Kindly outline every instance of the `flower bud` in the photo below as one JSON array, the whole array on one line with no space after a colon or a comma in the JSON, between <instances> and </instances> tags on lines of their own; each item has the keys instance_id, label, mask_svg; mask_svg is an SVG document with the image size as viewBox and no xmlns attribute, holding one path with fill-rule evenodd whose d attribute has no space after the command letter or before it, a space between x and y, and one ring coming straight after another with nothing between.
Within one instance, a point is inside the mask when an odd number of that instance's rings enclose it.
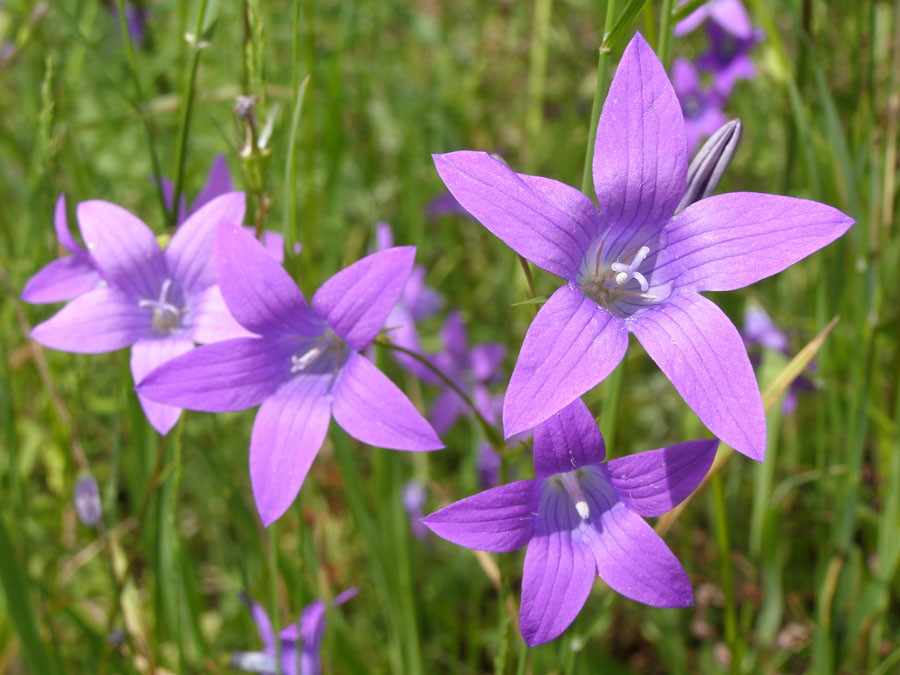
<instances>
[{"instance_id":1,"label":"flower bud","mask_svg":"<svg viewBox=\"0 0 900 675\"><path fill-rule=\"evenodd\" d=\"M88 474L79 478L75 487L74 498L74 502L77 514L82 523L90 527L96 527L101 521L102 512L98 485L94 477Z\"/></svg>"},{"instance_id":2,"label":"flower bud","mask_svg":"<svg viewBox=\"0 0 900 675\"><path fill-rule=\"evenodd\" d=\"M741 139L742 127L739 119L735 119L726 123L713 134L700 149L691 161L687 174L687 187L676 212L680 211L691 204L712 194L731 162Z\"/></svg>"}]
</instances>

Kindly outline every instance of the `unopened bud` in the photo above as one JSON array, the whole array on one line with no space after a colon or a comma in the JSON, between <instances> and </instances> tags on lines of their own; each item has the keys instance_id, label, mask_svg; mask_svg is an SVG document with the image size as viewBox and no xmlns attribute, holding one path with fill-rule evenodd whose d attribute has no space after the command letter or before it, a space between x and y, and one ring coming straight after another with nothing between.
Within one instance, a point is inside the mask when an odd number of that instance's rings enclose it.
<instances>
[{"instance_id":1,"label":"unopened bud","mask_svg":"<svg viewBox=\"0 0 900 675\"><path fill-rule=\"evenodd\" d=\"M92 475L83 475L76 483L74 495L74 502L77 514L82 523L90 527L95 527L100 523L102 514L98 484Z\"/></svg>"},{"instance_id":2,"label":"unopened bud","mask_svg":"<svg viewBox=\"0 0 900 675\"><path fill-rule=\"evenodd\" d=\"M693 203L711 195L733 159L742 135L742 127L739 119L734 119L722 126L707 140L691 161L687 174L687 187L676 212L680 211Z\"/></svg>"}]
</instances>

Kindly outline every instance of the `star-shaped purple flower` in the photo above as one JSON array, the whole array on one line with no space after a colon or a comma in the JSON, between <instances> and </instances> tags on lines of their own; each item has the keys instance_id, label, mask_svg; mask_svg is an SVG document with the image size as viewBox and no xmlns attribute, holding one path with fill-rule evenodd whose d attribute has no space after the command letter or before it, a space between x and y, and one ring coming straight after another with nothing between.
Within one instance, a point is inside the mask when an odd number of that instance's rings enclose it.
<instances>
[{"instance_id":1,"label":"star-shaped purple flower","mask_svg":"<svg viewBox=\"0 0 900 675\"><path fill-rule=\"evenodd\" d=\"M485 153L464 151L434 156L437 171L459 202L513 250L566 281L541 308L526 334L504 401L504 431L507 437L537 425L604 380L623 358L632 332L713 434L747 456L762 460L766 444L765 418L759 389L740 335L727 316L699 292L738 289L780 271L838 238L854 221L836 209L812 201L757 193L720 194L700 200L673 216L686 188L685 128L681 108L663 67L640 33L628 45L613 80L599 120L593 159L593 178L598 206L576 189L547 178L518 174Z\"/></svg>"},{"instance_id":2,"label":"star-shaped purple flower","mask_svg":"<svg viewBox=\"0 0 900 675\"><path fill-rule=\"evenodd\" d=\"M691 62L682 58L678 58L673 61L672 72L672 83L683 113L687 148L689 155L697 149L702 139L713 135L728 120L722 109L722 97L717 91L703 88L697 70Z\"/></svg>"},{"instance_id":3,"label":"star-shaped purple flower","mask_svg":"<svg viewBox=\"0 0 900 675\"><path fill-rule=\"evenodd\" d=\"M216 273L226 304L238 322L255 336L224 341L198 349L168 363L148 375L136 389L150 399L195 410L211 412L237 411L260 405L252 430L250 449L250 475L257 508L266 526L277 520L293 502L326 435L331 417L351 436L373 446L412 451L433 450L443 447L434 430L396 386L359 352L373 341L400 295L414 262L415 247L393 248L370 255L342 270L322 285L309 303L292 279L253 237L237 226L224 225L219 229L215 250Z\"/></svg>"},{"instance_id":4,"label":"star-shaped purple flower","mask_svg":"<svg viewBox=\"0 0 900 675\"><path fill-rule=\"evenodd\" d=\"M21 296L24 301L34 304L51 303L70 300L97 287L101 283L102 279L87 251L77 243L71 234L67 222L65 196L60 194L56 204L54 216L55 231L60 245L71 253L50 263L39 271L26 283Z\"/></svg>"},{"instance_id":5,"label":"star-shaped purple flower","mask_svg":"<svg viewBox=\"0 0 900 675\"><path fill-rule=\"evenodd\" d=\"M724 29L718 23L708 22L707 28L710 44L710 49L697 59L698 68L712 72L715 89L723 96L729 95L738 79L753 79L756 75L756 68L749 55L750 50L763 39L763 32L755 28L748 37L739 37Z\"/></svg>"},{"instance_id":6,"label":"star-shaped purple flower","mask_svg":"<svg viewBox=\"0 0 900 675\"><path fill-rule=\"evenodd\" d=\"M487 384L497 380L506 350L500 343L480 343L469 348L466 328L458 311L453 311L447 318L440 332L446 349L432 357L432 362L462 390L468 394L481 415L490 423L495 423L500 407L499 400L488 392ZM454 390L446 386L433 403L429 418L440 435L450 429L460 416L471 412L465 403Z\"/></svg>"},{"instance_id":7,"label":"star-shaped purple flower","mask_svg":"<svg viewBox=\"0 0 900 675\"><path fill-rule=\"evenodd\" d=\"M255 624L264 645L262 652L238 652L232 655L232 665L245 671L273 675L277 672L277 639L281 647L282 671L284 675L297 675L298 649L300 650L300 675L318 675L321 671L321 661L320 650L325 628L326 605L322 599L318 599L303 609L298 623L293 623L281 630L276 638L270 619L264 608L252 599L244 598L250 609ZM333 606L339 606L356 595L359 589L353 587L339 594L333 601Z\"/></svg>"},{"instance_id":8,"label":"star-shaped purple flower","mask_svg":"<svg viewBox=\"0 0 900 675\"><path fill-rule=\"evenodd\" d=\"M422 520L426 526L442 538L465 547L492 552L511 552L526 545L519 624L526 643L531 647L556 638L572 623L584 604L597 575L619 594L655 607L684 607L694 604L691 583L676 557L641 516L659 516L680 503L696 488L711 466L719 442L715 440L691 441L604 462L605 444L593 417L580 398L535 428L533 461L536 478L504 484L447 506Z\"/></svg>"},{"instance_id":9,"label":"star-shaped purple flower","mask_svg":"<svg viewBox=\"0 0 900 675\"><path fill-rule=\"evenodd\" d=\"M749 15L740 0L710 0L690 14L676 25L674 34L680 37L692 31L708 20L737 38L749 39L754 32ZM684 4L688 0L680 0L679 6Z\"/></svg>"},{"instance_id":10,"label":"star-shaped purple flower","mask_svg":"<svg viewBox=\"0 0 900 675\"><path fill-rule=\"evenodd\" d=\"M432 316L439 311L443 304L443 299L440 294L425 285L426 269L421 265L415 265L409 275L400 297L385 321L385 326L392 341L399 346L417 353L422 353L421 341L416 326L416 321ZM439 381L433 372L416 359L399 352L393 352L394 358L409 372L423 380L434 383ZM376 251L382 251L394 247L393 234L389 223L381 222L376 225Z\"/></svg>"},{"instance_id":11,"label":"star-shaped purple flower","mask_svg":"<svg viewBox=\"0 0 900 675\"><path fill-rule=\"evenodd\" d=\"M230 316L216 284L212 255L216 227L222 222L242 222L245 211L244 193L230 193L211 201L189 218L174 235L163 252L154 234L143 222L121 207L100 200L79 203L77 211L79 226L92 262L106 283L75 298L52 317L34 328L30 337L47 347L77 353L103 353L131 346L131 370L136 383L159 364L193 349L195 342L205 343L247 334ZM161 434L166 434L179 418L180 408L161 404L140 396L141 405L152 426Z\"/></svg>"}]
</instances>

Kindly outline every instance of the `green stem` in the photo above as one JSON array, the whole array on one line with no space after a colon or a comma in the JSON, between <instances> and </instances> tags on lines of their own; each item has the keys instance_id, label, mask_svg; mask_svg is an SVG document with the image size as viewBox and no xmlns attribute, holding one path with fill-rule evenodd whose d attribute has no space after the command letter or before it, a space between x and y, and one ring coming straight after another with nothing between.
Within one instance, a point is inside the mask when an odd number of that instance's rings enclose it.
<instances>
[{"instance_id":1,"label":"green stem","mask_svg":"<svg viewBox=\"0 0 900 675\"><path fill-rule=\"evenodd\" d=\"M599 49L597 79L592 106L591 119L586 145L585 157L582 180L582 192L592 199L596 199L593 193L592 170L593 151L596 133L603 100L608 84L611 48L607 40L614 24L615 0L608 0L604 28L603 40Z\"/></svg>"},{"instance_id":2,"label":"green stem","mask_svg":"<svg viewBox=\"0 0 900 675\"><path fill-rule=\"evenodd\" d=\"M134 84L136 98L135 108L141 120L147 138L151 161L153 176L153 181L156 187L157 194L165 222L168 211L162 186L160 165L155 146L153 134L146 112L146 105L141 84L133 45L127 23L123 0L116 0L120 21L120 25L126 50L129 67Z\"/></svg>"},{"instance_id":3,"label":"green stem","mask_svg":"<svg viewBox=\"0 0 900 675\"><path fill-rule=\"evenodd\" d=\"M277 542L275 523L271 523L266 530L269 546L268 570L269 574L269 600L271 621L275 637L275 648L276 670L277 675L282 675L283 671L282 656L282 646L280 636L281 615L279 598L278 585Z\"/></svg>"},{"instance_id":4,"label":"green stem","mask_svg":"<svg viewBox=\"0 0 900 675\"><path fill-rule=\"evenodd\" d=\"M723 590L726 604L725 611L725 637L731 656L731 672L739 672L739 666L741 659L738 642L737 625L737 613L728 529L727 516L721 475L717 472L711 479L715 527L719 555Z\"/></svg>"},{"instance_id":5,"label":"green stem","mask_svg":"<svg viewBox=\"0 0 900 675\"><path fill-rule=\"evenodd\" d=\"M204 19L208 0L200 0L200 4L193 38L191 62L189 68L189 72L182 97L182 113L179 126L176 144L175 175L172 208L169 218L170 225L173 229L177 226L178 206L183 189L185 161L188 133L193 107L193 97L201 50L203 49L201 42ZM123 0L118 0L120 4Z\"/></svg>"},{"instance_id":6,"label":"green stem","mask_svg":"<svg viewBox=\"0 0 900 675\"><path fill-rule=\"evenodd\" d=\"M668 69L671 59L672 46L674 26L673 18L674 0L663 0L661 10L659 39L657 45L657 54L664 67Z\"/></svg>"}]
</instances>

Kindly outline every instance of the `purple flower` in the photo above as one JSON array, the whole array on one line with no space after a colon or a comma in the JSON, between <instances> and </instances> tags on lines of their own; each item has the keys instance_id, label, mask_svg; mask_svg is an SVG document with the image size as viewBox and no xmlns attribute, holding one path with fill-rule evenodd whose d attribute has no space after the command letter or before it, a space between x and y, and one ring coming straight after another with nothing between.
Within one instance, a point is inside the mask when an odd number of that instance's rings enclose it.
<instances>
[{"instance_id":1,"label":"purple flower","mask_svg":"<svg viewBox=\"0 0 900 675\"><path fill-rule=\"evenodd\" d=\"M708 19L725 31L738 38L749 39L753 33L753 28L748 14L740 0L709 0L677 24L674 31L676 36L682 36L694 30ZM680 0L679 6L684 4L687 0Z\"/></svg>"},{"instance_id":2,"label":"purple flower","mask_svg":"<svg viewBox=\"0 0 900 675\"><path fill-rule=\"evenodd\" d=\"M318 675L321 671L320 647L325 628L325 602L319 598L303 609L299 623L293 623L282 630L276 638L268 615L263 607L249 598L244 598L250 608L253 619L264 645L262 652L238 652L232 655L232 665L245 671L274 675L277 671L277 650L276 639L280 642L281 650L282 672L286 675L297 675L298 649L300 650L300 675ZM357 594L358 590L354 587L342 592L333 601L333 606L339 606Z\"/></svg>"},{"instance_id":3,"label":"purple flower","mask_svg":"<svg viewBox=\"0 0 900 675\"><path fill-rule=\"evenodd\" d=\"M231 318L216 284L212 256L215 230L221 221L241 223L245 214L244 193L230 193L217 198L192 215L174 235L163 252L154 234L142 221L121 207L99 200L79 203L77 213L80 229L93 263L107 284L78 296L52 317L34 328L30 337L47 347L77 353L103 353L131 346L131 370L136 383L161 363L193 349L195 342L207 343L247 333ZM166 434L179 418L180 408L161 404L139 396L142 407L152 426L161 434Z\"/></svg>"},{"instance_id":4,"label":"purple flower","mask_svg":"<svg viewBox=\"0 0 900 675\"><path fill-rule=\"evenodd\" d=\"M130 2L125 2L124 5L126 26L131 40L135 47L140 47L144 42L146 38L146 32L147 10ZM116 20L119 21L118 5L113 3L112 11Z\"/></svg>"},{"instance_id":5,"label":"purple flower","mask_svg":"<svg viewBox=\"0 0 900 675\"><path fill-rule=\"evenodd\" d=\"M407 398L379 369L357 352L372 343L400 295L414 261L415 247L398 247L371 254L336 274L321 286L309 304L292 279L252 236L236 226L225 224L219 229L215 247L216 274L226 303L236 320L255 336L227 340L198 349L168 363L148 375L137 388L142 395L161 402L207 412L237 411L260 405L252 430L250 449L250 474L256 505L266 526L280 517L295 498L326 435L332 414L340 427L364 444L401 450L434 450L443 446L431 427Z\"/></svg>"},{"instance_id":6,"label":"purple flower","mask_svg":"<svg viewBox=\"0 0 900 675\"><path fill-rule=\"evenodd\" d=\"M443 304L443 298L435 291L425 285L426 269L421 265L415 265L410 273L399 299L392 309L385 322L385 326L392 341L399 346L417 353L422 353L421 343L416 326L416 321L426 318L438 312ZM418 360L399 352L393 352L394 357L405 369L421 379L433 383L439 381L432 371L425 367ZM382 251L393 247L393 234L389 224L383 222L376 224L376 251Z\"/></svg>"},{"instance_id":7,"label":"purple flower","mask_svg":"<svg viewBox=\"0 0 900 675\"><path fill-rule=\"evenodd\" d=\"M456 214L471 219L476 220L466 209L462 207L453 195L449 193L442 193L431 200L426 206L426 217L431 224L441 217L451 214Z\"/></svg>"},{"instance_id":8,"label":"purple flower","mask_svg":"<svg viewBox=\"0 0 900 675\"><path fill-rule=\"evenodd\" d=\"M802 199L754 193L721 194L699 200L673 216L686 187L686 152L684 122L676 95L652 49L638 33L627 48L613 80L598 125L593 162L593 179L598 205L573 188L546 178L518 174L485 153L463 151L434 157L437 170L459 202L519 254L566 281L541 308L526 334L504 401L503 420L506 437L539 424L602 381L622 360L632 332L713 434L745 455L762 460L766 444L765 419L759 388L738 331L722 311L699 292L733 290L775 274L841 236L854 221L832 207Z\"/></svg>"},{"instance_id":9,"label":"purple flower","mask_svg":"<svg viewBox=\"0 0 900 675\"><path fill-rule=\"evenodd\" d=\"M697 71L692 63L682 58L675 58L672 69L672 83L683 113L687 147L688 153L693 153L700 144L701 140L714 134L728 119L721 109L722 98L717 91L703 88Z\"/></svg>"},{"instance_id":10,"label":"purple flower","mask_svg":"<svg viewBox=\"0 0 900 675\"><path fill-rule=\"evenodd\" d=\"M604 462L605 444L591 413L579 398L535 429L533 462L536 478L498 486L442 508L422 521L437 535L461 546L492 552L510 552L526 545L519 624L526 643L531 647L556 638L571 624L583 606L597 576L622 595L655 607L683 607L693 605L691 584L679 561L641 516L659 516L684 500L699 484L713 462L718 440L696 440Z\"/></svg>"},{"instance_id":11,"label":"purple flower","mask_svg":"<svg viewBox=\"0 0 900 675\"><path fill-rule=\"evenodd\" d=\"M753 79L756 75L756 69L748 54L751 48L763 39L763 32L755 28L748 37L739 37L724 29L717 23L711 22L706 25L711 47L697 59L697 67L712 72L715 89L723 96L729 95L738 79Z\"/></svg>"},{"instance_id":12,"label":"purple flower","mask_svg":"<svg viewBox=\"0 0 900 675\"><path fill-rule=\"evenodd\" d=\"M21 296L24 301L35 304L59 302L69 300L96 288L102 280L88 252L77 243L69 231L66 214L65 195L60 195L56 204L54 218L55 231L60 245L72 254L53 261L39 271L26 283Z\"/></svg>"},{"instance_id":13,"label":"purple flower","mask_svg":"<svg viewBox=\"0 0 900 675\"><path fill-rule=\"evenodd\" d=\"M411 529L413 534L417 539L424 540L428 533L421 520L424 515L423 509L427 496L427 488L421 481L415 480L410 480L404 485L402 498L404 507L410 520Z\"/></svg>"},{"instance_id":14,"label":"purple flower","mask_svg":"<svg viewBox=\"0 0 900 675\"><path fill-rule=\"evenodd\" d=\"M495 486L499 483L501 463L501 457L499 453L495 451L489 442L485 441L481 446L479 453L476 460L479 479L482 486L486 488Z\"/></svg>"},{"instance_id":15,"label":"purple flower","mask_svg":"<svg viewBox=\"0 0 900 675\"><path fill-rule=\"evenodd\" d=\"M462 390L469 395L479 412L488 422L495 423L500 409L499 399L490 394L486 385L496 380L500 374L499 370L506 351L503 345L496 343L480 343L469 348L466 328L458 311L454 311L447 317L441 332L445 349L432 358L432 362ZM472 413L458 394L446 386L434 402L429 418L439 434L449 431L460 415Z\"/></svg>"},{"instance_id":16,"label":"purple flower","mask_svg":"<svg viewBox=\"0 0 900 675\"><path fill-rule=\"evenodd\" d=\"M102 516L102 510L98 485L96 479L92 476L87 474L80 477L76 484L74 494L74 503L77 516L82 523L90 527L95 527L100 523Z\"/></svg>"}]
</instances>

